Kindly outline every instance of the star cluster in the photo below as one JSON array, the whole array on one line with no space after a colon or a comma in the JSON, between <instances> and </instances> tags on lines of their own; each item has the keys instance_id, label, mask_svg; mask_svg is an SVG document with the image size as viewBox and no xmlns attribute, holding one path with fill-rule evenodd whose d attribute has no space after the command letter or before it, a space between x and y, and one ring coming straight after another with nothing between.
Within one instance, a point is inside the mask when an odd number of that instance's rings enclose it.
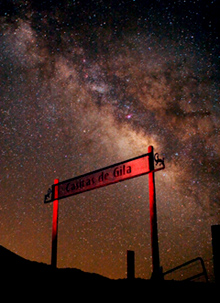
<instances>
[{"instance_id":1,"label":"star cluster","mask_svg":"<svg viewBox=\"0 0 220 303\"><path fill-rule=\"evenodd\" d=\"M166 5L161 1L145 4L140 1L120 1L116 4L112 1L60 1L7 1L1 14L0 55L1 77L1 222L0 244L31 260L50 263L52 205L43 205L43 198L55 178L63 180L146 153L148 145L152 145L165 158L166 170L156 173L159 240L161 264L166 270L200 255L204 260L212 280L211 225L219 223L219 174L220 154L219 145L219 45L217 7L216 1L172 1ZM76 267L86 271L95 272L114 278L123 278L126 274L126 250L131 249L136 251L136 277L150 278L151 264L150 233L147 176L127 181L60 201L59 218L58 267Z\"/></svg>"}]
</instances>

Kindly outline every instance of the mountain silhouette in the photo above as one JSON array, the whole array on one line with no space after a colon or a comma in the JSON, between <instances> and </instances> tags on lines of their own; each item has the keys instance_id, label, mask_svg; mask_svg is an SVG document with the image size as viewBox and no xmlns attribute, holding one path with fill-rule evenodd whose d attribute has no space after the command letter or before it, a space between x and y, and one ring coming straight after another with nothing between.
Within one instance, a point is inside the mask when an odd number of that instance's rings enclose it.
<instances>
[{"instance_id":1,"label":"mountain silhouette","mask_svg":"<svg viewBox=\"0 0 220 303\"><path fill-rule=\"evenodd\" d=\"M135 296L138 294L142 300L146 292L150 294L152 298L162 298L167 299L173 298L178 300L184 296L194 299L202 298L206 295L213 297L217 295L218 285L211 283L188 282L174 281L162 281L146 280L138 278L133 280L123 279L113 280L94 273L90 273L84 272L78 269L70 268L60 268L54 269L49 265L42 263L27 260L0 245L0 271L3 283L0 284L0 285L13 286L11 289L17 288L22 295L27 294L30 289L35 293L40 294L53 294L53 298L58 293L63 295L63 293L71 295L77 293L81 296L88 296L90 299L99 295L103 294L103 288L98 287L101 285L105 285L104 289L110 290L107 296L101 299L107 300L109 295L113 296L114 293L119 298L125 299L125 297L130 298L130 291L139 289ZM89 285L95 285L94 292L92 295L86 291ZM181 297L177 298L178 292L181 293Z\"/></svg>"},{"instance_id":2,"label":"mountain silhouette","mask_svg":"<svg viewBox=\"0 0 220 303\"><path fill-rule=\"evenodd\" d=\"M56 278L58 280L63 280L67 279L74 280L99 280L105 281L109 279L98 274L84 272L78 269L72 268L60 268L54 269L49 265L42 263L27 260L0 245L0 270L1 274L5 276L18 277L23 276L24 278L28 276L36 277L37 275L42 277L43 273L43 279L52 279Z\"/></svg>"}]
</instances>

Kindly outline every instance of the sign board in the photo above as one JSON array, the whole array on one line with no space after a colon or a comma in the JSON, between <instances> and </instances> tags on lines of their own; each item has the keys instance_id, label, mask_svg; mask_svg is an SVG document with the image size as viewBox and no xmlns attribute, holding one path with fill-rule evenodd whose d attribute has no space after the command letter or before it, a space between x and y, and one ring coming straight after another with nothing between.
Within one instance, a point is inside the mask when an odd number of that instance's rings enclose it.
<instances>
[{"instance_id":1,"label":"sign board","mask_svg":"<svg viewBox=\"0 0 220 303\"><path fill-rule=\"evenodd\" d=\"M52 186L52 190L45 196L45 203L51 202L55 200L54 195L55 190L55 186L58 187L58 199L61 199L84 192L102 187L136 177L152 172L149 167L149 157L154 155L152 153L148 153L138 157L103 168L80 176L64 181ZM152 171L157 171L165 168L163 160L160 160L161 162L158 168ZM48 199L51 194L52 196L50 200ZM157 163L156 157L155 159L156 163Z\"/></svg>"}]
</instances>

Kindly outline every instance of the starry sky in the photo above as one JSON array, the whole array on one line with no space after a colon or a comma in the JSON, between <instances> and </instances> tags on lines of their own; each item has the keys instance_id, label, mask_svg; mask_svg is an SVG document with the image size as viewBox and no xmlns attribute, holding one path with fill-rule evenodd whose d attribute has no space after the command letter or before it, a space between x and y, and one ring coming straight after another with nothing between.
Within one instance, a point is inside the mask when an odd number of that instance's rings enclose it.
<instances>
[{"instance_id":1,"label":"starry sky","mask_svg":"<svg viewBox=\"0 0 220 303\"><path fill-rule=\"evenodd\" d=\"M220 144L219 131L220 117L219 94L219 65L220 37L217 29L219 25L219 1L161 1L92 1L11 1L1 1L0 18L0 133L0 185L1 191L0 214L0 244L27 259L50 264L51 249L52 203L44 205L44 196L56 177L61 181L146 153L149 145L153 145L161 157L165 157L166 169L155 173L156 183L160 261L164 271L199 256L204 259L210 280L213 279L211 235L211 224L220 224L220 172ZM151 278L151 256L148 188L148 175L137 178L61 200L59 206L58 267L75 267L85 271L98 273L114 279L126 277L126 250L134 250L136 261L136 277Z\"/></svg>"}]
</instances>

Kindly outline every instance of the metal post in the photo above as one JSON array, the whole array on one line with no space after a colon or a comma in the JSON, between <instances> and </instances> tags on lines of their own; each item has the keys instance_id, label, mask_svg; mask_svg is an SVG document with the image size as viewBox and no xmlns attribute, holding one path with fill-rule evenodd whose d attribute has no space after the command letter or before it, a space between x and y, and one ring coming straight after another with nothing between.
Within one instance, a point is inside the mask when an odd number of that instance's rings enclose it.
<instances>
[{"instance_id":1,"label":"metal post","mask_svg":"<svg viewBox=\"0 0 220 303\"><path fill-rule=\"evenodd\" d=\"M51 261L51 266L54 268L58 267L57 266L57 242L58 234L57 236L58 230L58 186L55 186L54 193L54 198L57 200L54 200L53 205L53 213L52 232L52 244ZM59 179L55 179L54 181L54 185L58 184L59 183Z\"/></svg>"},{"instance_id":2,"label":"metal post","mask_svg":"<svg viewBox=\"0 0 220 303\"><path fill-rule=\"evenodd\" d=\"M127 251L127 279L135 279L135 255L134 251L128 250Z\"/></svg>"},{"instance_id":3,"label":"metal post","mask_svg":"<svg viewBox=\"0 0 220 303\"><path fill-rule=\"evenodd\" d=\"M157 223L157 217L156 200L155 181L154 176L154 172L152 172L148 174L149 178L149 194L150 214L151 238L152 259L152 279L161 279L162 277L162 272L160 267L159 252L158 236ZM148 148L149 158L149 167L150 171L154 171L154 155L153 146L149 146Z\"/></svg>"},{"instance_id":4,"label":"metal post","mask_svg":"<svg viewBox=\"0 0 220 303\"><path fill-rule=\"evenodd\" d=\"M220 285L220 225L213 225L211 226L212 238L213 258L214 269L215 279L216 284Z\"/></svg>"}]
</instances>

